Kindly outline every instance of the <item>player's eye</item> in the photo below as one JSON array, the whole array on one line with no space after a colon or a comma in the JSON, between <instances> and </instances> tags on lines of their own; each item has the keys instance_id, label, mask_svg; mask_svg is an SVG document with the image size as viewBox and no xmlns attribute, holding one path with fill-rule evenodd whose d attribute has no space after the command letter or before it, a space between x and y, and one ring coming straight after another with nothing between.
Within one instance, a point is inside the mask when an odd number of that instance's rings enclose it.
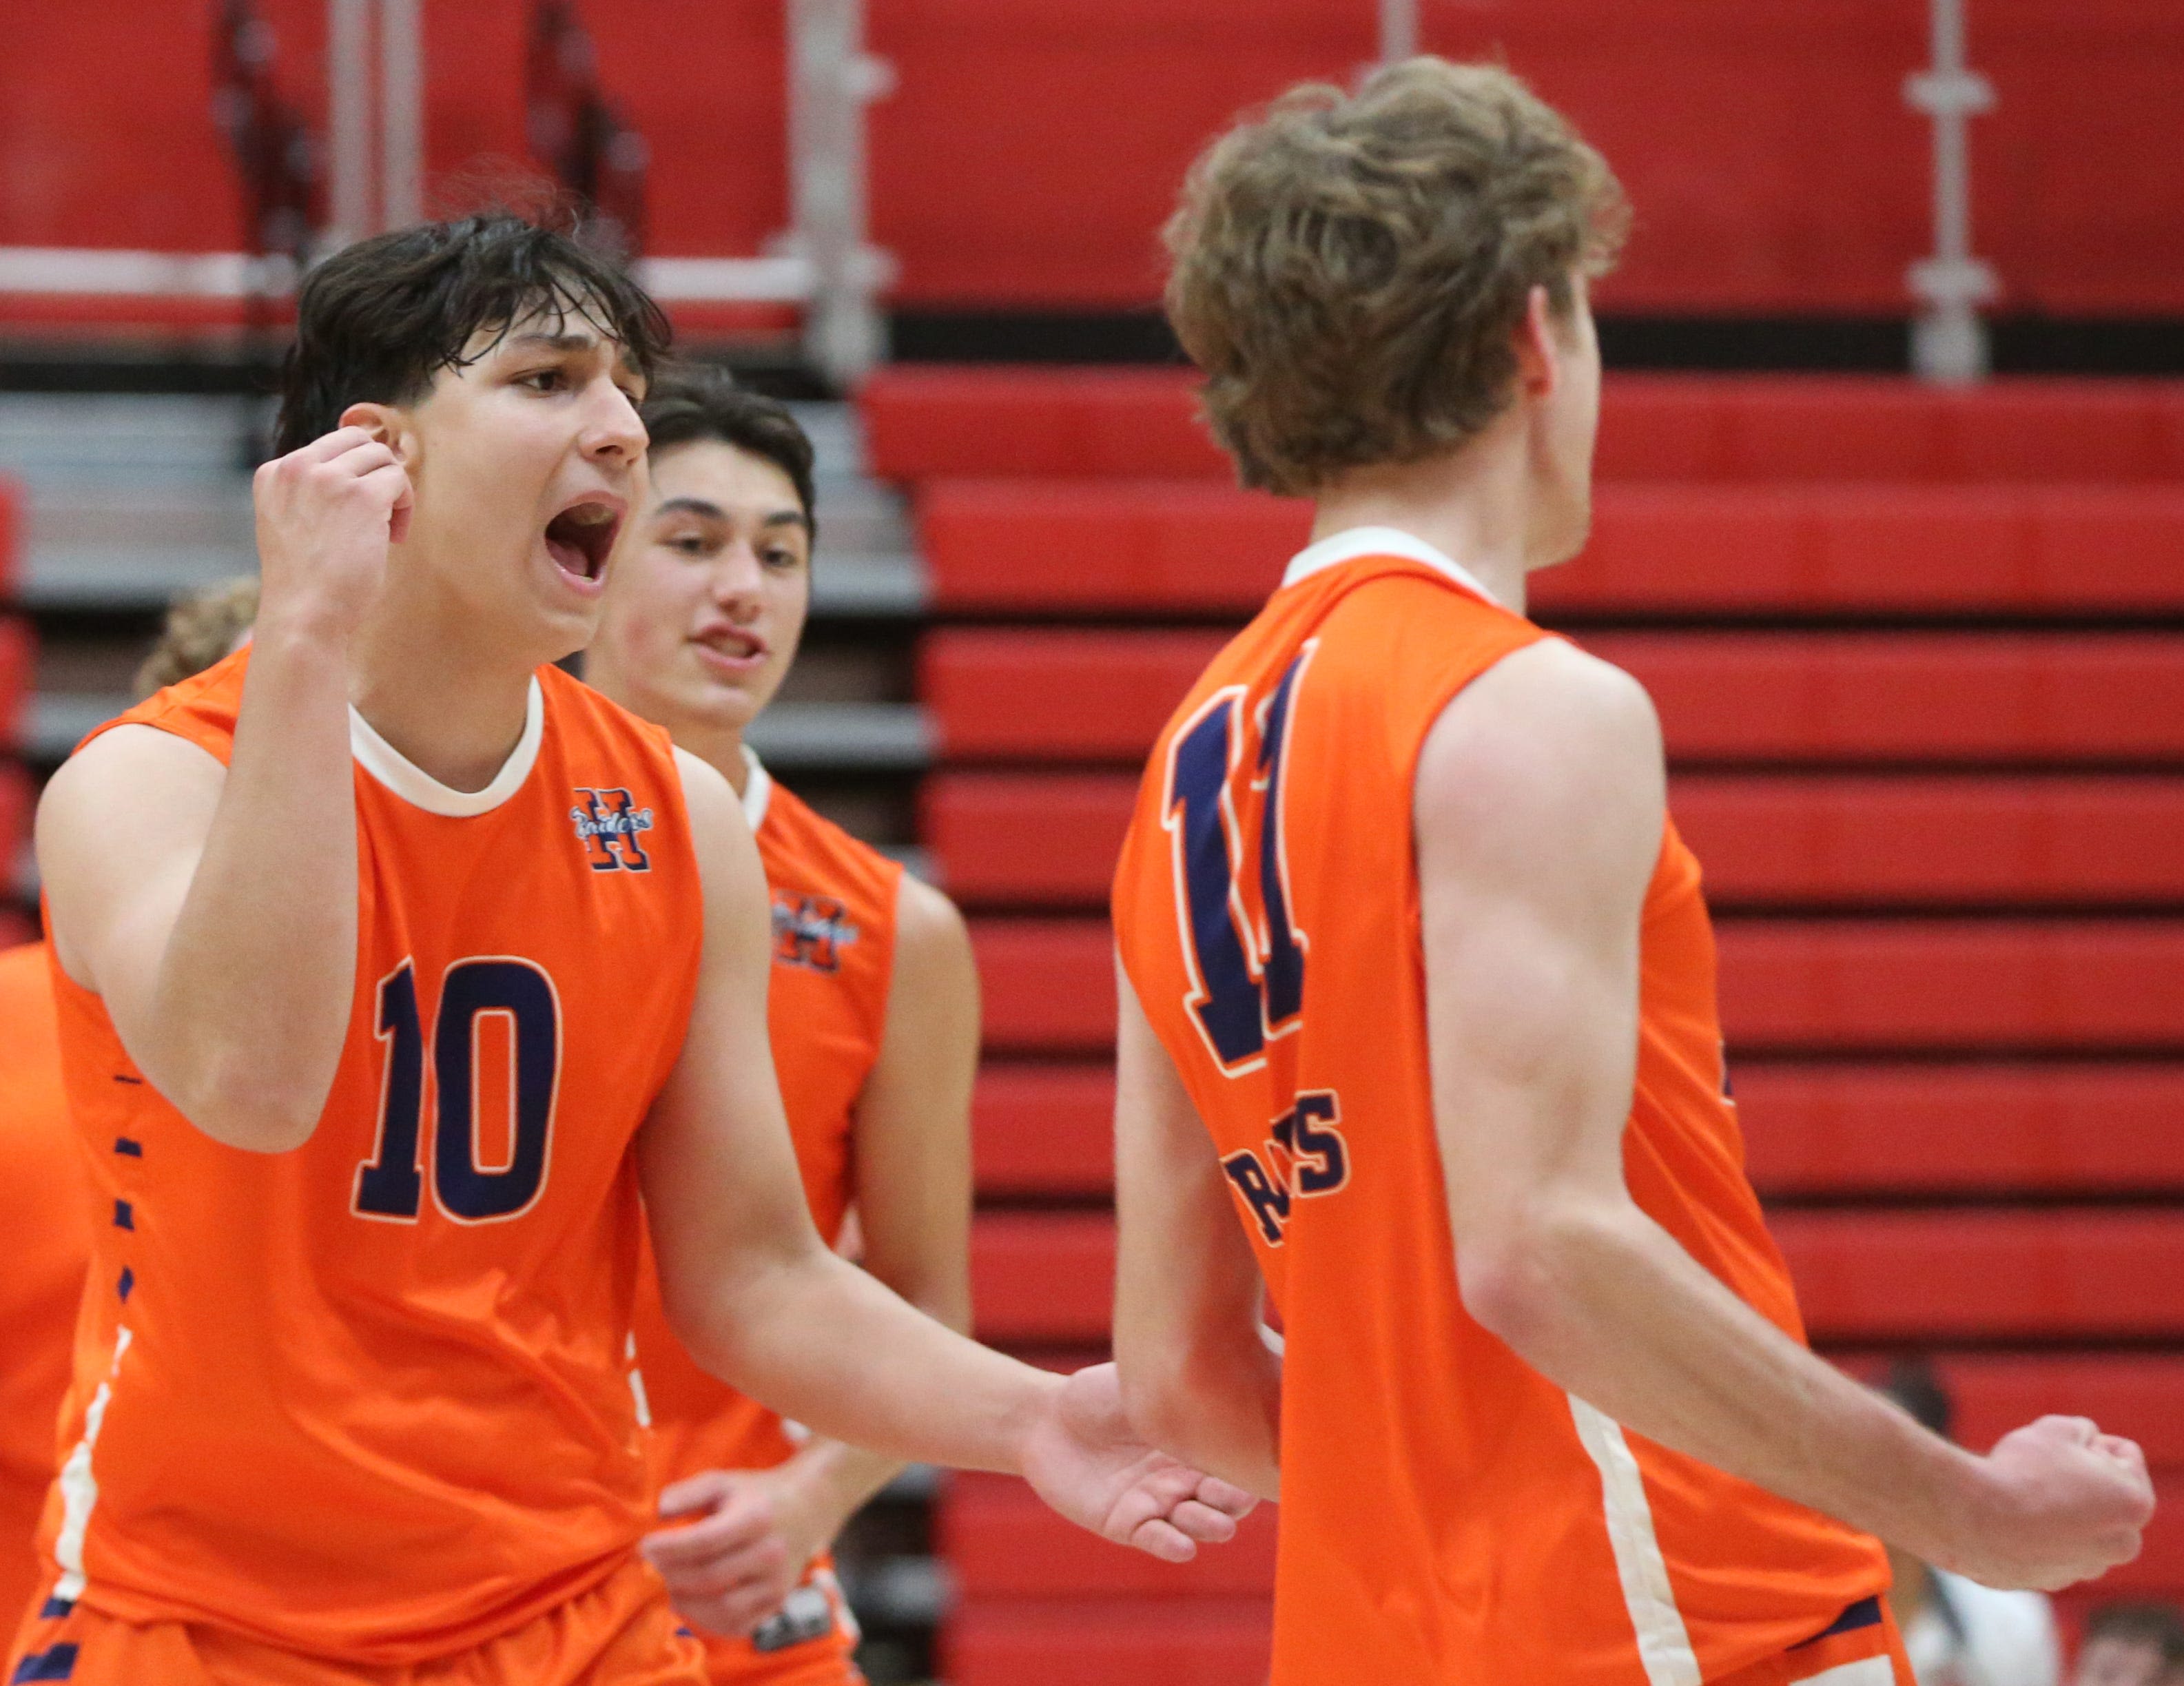
<instances>
[{"instance_id":1,"label":"player's eye","mask_svg":"<svg viewBox=\"0 0 2184 1686\"><path fill-rule=\"evenodd\" d=\"M541 392L553 392L565 389L569 382L566 371L557 367L530 371L518 377L518 383Z\"/></svg>"},{"instance_id":2,"label":"player's eye","mask_svg":"<svg viewBox=\"0 0 2184 1686\"><path fill-rule=\"evenodd\" d=\"M795 550L784 547L770 547L762 553L762 559L767 567L777 570L790 570L800 565L801 559Z\"/></svg>"}]
</instances>

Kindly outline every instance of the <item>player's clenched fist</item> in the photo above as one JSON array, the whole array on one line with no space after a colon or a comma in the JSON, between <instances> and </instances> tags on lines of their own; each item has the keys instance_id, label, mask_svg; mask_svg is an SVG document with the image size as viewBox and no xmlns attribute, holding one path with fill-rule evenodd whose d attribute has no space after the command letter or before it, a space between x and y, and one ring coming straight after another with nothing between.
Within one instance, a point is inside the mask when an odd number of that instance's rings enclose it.
<instances>
[{"instance_id":1,"label":"player's clenched fist","mask_svg":"<svg viewBox=\"0 0 2184 1686\"><path fill-rule=\"evenodd\" d=\"M2141 1449L2130 1440L2103 1433L2087 1419L2048 1415L2003 1438L1985 1460L1985 1499L1966 1520L1967 1542L1958 1563L1945 1565L1991 1586L2053 1590L2093 1577L2138 1555L2142 1530L2154 1512L2153 1492Z\"/></svg>"},{"instance_id":2,"label":"player's clenched fist","mask_svg":"<svg viewBox=\"0 0 2184 1686\"><path fill-rule=\"evenodd\" d=\"M399 541L406 529L413 497L408 474L393 451L360 427L345 426L259 468L254 480L257 543L261 567L262 619L292 614L332 632L345 633L355 626L381 585L390 543Z\"/></svg>"}]
</instances>

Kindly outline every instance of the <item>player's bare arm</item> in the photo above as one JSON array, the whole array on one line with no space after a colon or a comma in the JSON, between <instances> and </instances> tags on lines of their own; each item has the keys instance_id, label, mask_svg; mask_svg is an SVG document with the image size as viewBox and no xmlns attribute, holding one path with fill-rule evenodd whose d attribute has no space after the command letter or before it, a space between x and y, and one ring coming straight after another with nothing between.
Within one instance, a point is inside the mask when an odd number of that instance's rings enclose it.
<instances>
[{"instance_id":1,"label":"player's bare arm","mask_svg":"<svg viewBox=\"0 0 2184 1686\"><path fill-rule=\"evenodd\" d=\"M1021 1474L1057 1510L1087 1528L1171 1560L1187 1560L1200 1543L1229 1538L1250 1496L1155 1451L1128 1432L1111 1365L1059 1379L991 1352L909 1307L885 1285L825 1247L809 1217L773 1076L764 1003L772 947L767 897L760 859L732 789L710 766L677 751L703 877L705 924L700 978L684 1050L639 1137L640 1165L666 1311L692 1357L722 1380L817 1431L893 1457Z\"/></svg>"},{"instance_id":2,"label":"player's bare arm","mask_svg":"<svg viewBox=\"0 0 2184 1686\"><path fill-rule=\"evenodd\" d=\"M150 1082L200 1129L226 1145L268 1153L292 1148L309 1137L331 1086L350 1015L356 942L357 864L348 723L348 645L384 575L390 539L398 539L411 498L407 474L394 453L361 427L344 427L259 470L254 487L263 595L230 767L186 740L145 726L122 727L96 740L55 775L41 807L36 841L58 955L70 978L103 997L125 1046Z\"/></svg>"},{"instance_id":3,"label":"player's bare arm","mask_svg":"<svg viewBox=\"0 0 2184 1686\"><path fill-rule=\"evenodd\" d=\"M1417 773L1415 819L1428 985L1434 1097L1460 1282L1468 1309L1541 1373L1631 1430L1989 1584L2055 1588L2134 1557L2153 1499L2139 1449L2079 1419L2042 1418L1979 1458L1947 1443L1802 1348L1731 1293L1635 1204L1624 1185L1621 1149L1635 1070L1640 911L1663 838L1664 780L1658 722L1635 681L1552 640L1510 656L1451 702L1428 738Z\"/></svg>"},{"instance_id":4,"label":"player's bare arm","mask_svg":"<svg viewBox=\"0 0 2184 1686\"><path fill-rule=\"evenodd\" d=\"M971 1175L968 1111L979 1040L978 985L967 930L953 904L935 889L906 875L900 880L886 1022L878 1060L855 1105L852 1144L864 1268L920 1311L956 1331L968 1331L971 1311L967 1262ZM685 1616L718 1633L748 1633L778 1609L813 1557L832 1542L851 1516L904 1467L900 1460L824 1436L815 1436L785 1462L766 1470L704 1471L667 1487L660 1496L663 1517L702 1516L702 1520L652 1535L644 1546Z\"/></svg>"},{"instance_id":5,"label":"player's bare arm","mask_svg":"<svg viewBox=\"0 0 2184 1686\"><path fill-rule=\"evenodd\" d=\"M1265 1499L1279 1499L1281 1358L1262 1336L1263 1285L1256 1259L1233 1217L1233 1199L1202 1125L1169 1055L1149 1023L1119 963L1116 1172L1119 1241L1114 1344L1130 1421L1157 1444Z\"/></svg>"}]
</instances>

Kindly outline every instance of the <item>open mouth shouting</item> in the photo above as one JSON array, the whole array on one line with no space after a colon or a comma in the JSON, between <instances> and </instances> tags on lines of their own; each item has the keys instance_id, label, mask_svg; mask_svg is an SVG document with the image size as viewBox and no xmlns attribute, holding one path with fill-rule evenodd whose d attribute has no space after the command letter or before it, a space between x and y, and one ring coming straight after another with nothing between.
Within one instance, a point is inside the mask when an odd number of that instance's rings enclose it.
<instances>
[{"instance_id":1,"label":"open mouth shouting","mask_svg":"<svg viewBox=\"0 0 2184 1686\"><path fill-rule=\"evenodd\" d=\"M595 588L602 584L606 564L625 518L627 506L623 500L609 494L584 494L555 515L545 528L545 545L555 565L566 578Z\"/></svg>"}]
</instances>

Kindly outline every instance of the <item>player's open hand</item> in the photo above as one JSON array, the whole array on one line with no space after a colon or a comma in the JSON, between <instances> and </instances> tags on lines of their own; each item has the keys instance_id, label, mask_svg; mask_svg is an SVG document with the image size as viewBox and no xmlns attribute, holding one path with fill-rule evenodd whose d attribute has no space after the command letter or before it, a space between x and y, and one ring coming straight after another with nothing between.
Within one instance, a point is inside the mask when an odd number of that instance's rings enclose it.
<instances>
[{"instance_id":1,"label":"player's open hand","mask_svg":"<svg viewBox=\"0 0 2184 1686\"><path fill-rule=\"evenodd\" d=\"M1049 1409L1034 1430L1026 1448L1022 1473L1036 1491L1056 1511L1093 1532L1170 1562L1189 1561L1199 1544L1227 1542L1256 1500L1243 1490L1185 1465L1149 1446L1131 1428L1123 1413L1119 1381L1112 1363L1078 1371L1050 1395Z\"/></svg>"},{"instance_id":2,"label":"player's open hand","mask_svg":"<svg viewBox=\"0 0 2184 1686\"><path fill-rule=\"evenodd\" d=\"M1942 1565L1992 1587L2052 1591L2093 1577L2136 1557L2154 1507L2153 1492L2140 1448L2130 1440L2103 1433L2084 1417L2047 1416L2003 1438L1985 1460L1986 1498L1968 1520L1968 1538L1957 1561Z\"/></svg>"},{"instance_id":3,"label":"player's open hand","mask_svg":"<svg viewBox=\"0 0 2184 1686\"><path fill-rule=\"evenodd\" d=\"M254 480L257 541L262 575L261 622L292 616L321 630L343 634L354 628L380 588L391 543L399 542L406 531L414 496L408 474L394 451L360 427L345 426L259 468Z\"/></svg>"},{"instance_id":4,"label":"player's open hand","mask_svg":"<svg viewBox=\"0 0 2184 1686\"><path fill-rule=\"evenodd\" d=\"M662 1491L660 1510L664 1520L697 1519L647 1535L639 1550L663 1576L677 1612L694 1625L724 1636L747 1636L779 1609L827 1538L807 1538L801 1512L770 1478L772 1472L716 1470L675 1482Z\"/></svg>"}]
</instances>

